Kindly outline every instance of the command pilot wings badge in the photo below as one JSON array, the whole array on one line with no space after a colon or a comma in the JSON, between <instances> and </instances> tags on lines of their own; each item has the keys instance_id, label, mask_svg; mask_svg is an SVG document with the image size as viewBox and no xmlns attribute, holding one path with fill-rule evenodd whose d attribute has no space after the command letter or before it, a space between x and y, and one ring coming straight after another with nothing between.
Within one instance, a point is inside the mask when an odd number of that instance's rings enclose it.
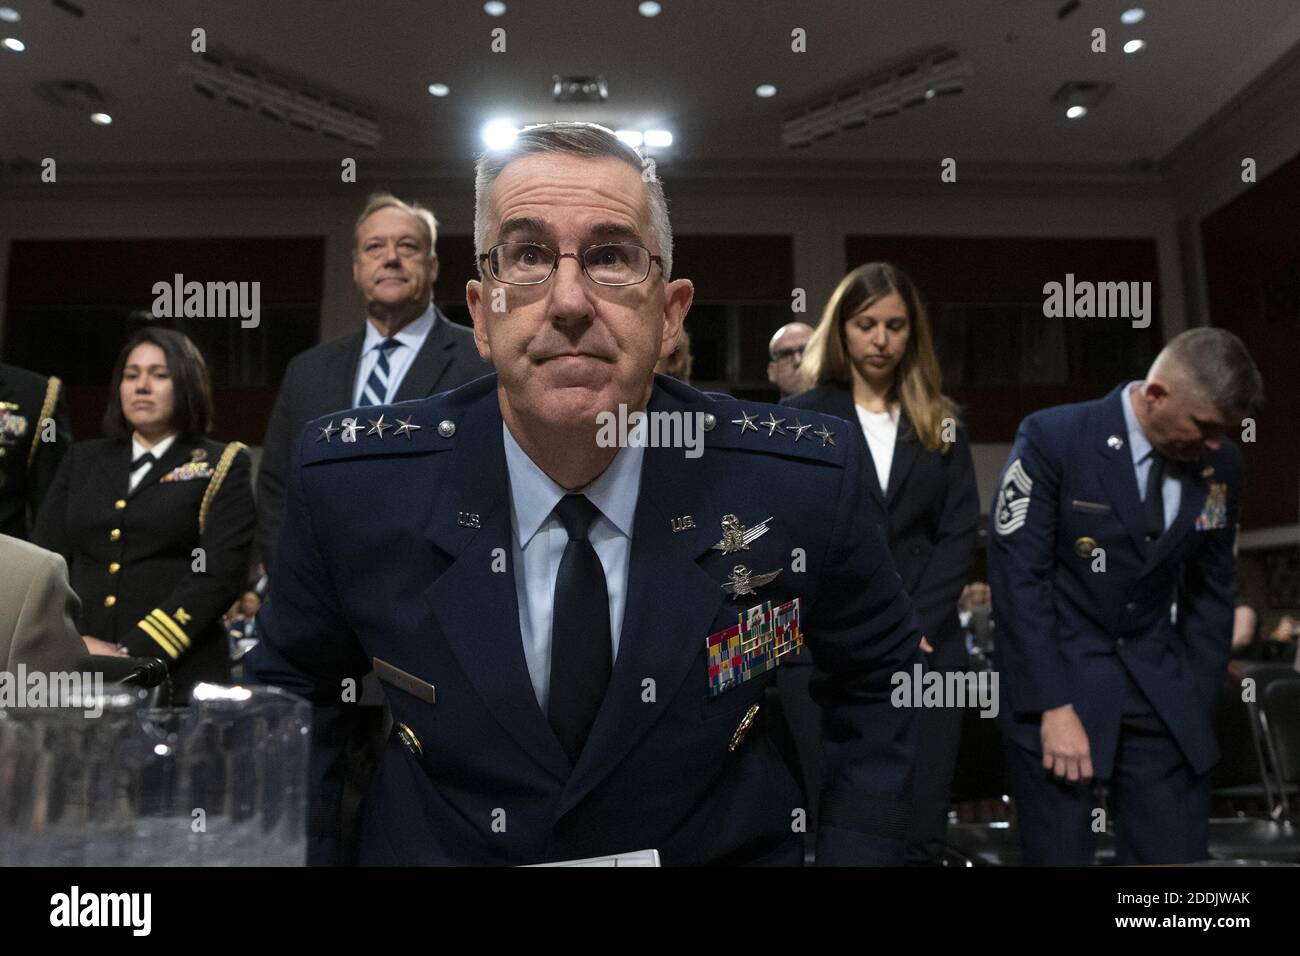
<instances>
[{"instance_id":1,"label":"command pilot wings badge","mask_svg":"<svg viewBox=\"0 0 1300 956\"><path fill-rule=\"evenodd\" d=\"M726 554L748 549L749 545L768 530L768 524L772 520L771 516L753 527L747 529L740 522L737 516L732 513L722 516L721 523L723 534L722 539L713 545L712 549L719 550Z\"/></svg>"},{"instance_id":2,"label":"command pilot wings badge","mask_svg":"<svg viewBox=\"0 0 1300 956\"><path fill-rule=\"evenodd\" d=\"M736 565L728 576L728 580L720 586L732 597L737 597L747 594L755 594L757 588L768 584L778 576L782 569L764 573L753 573L746 567L742 565Z\"/></svg>"},{"instance_id":3,"label":"command pilot wings badge","mask_svg":"<svg viewBox=\"0 0 1300 956\"><path fill-rule=\"evenodd\" d=\"M1021 461L1018 457L1007 469L997 496L995 511L995 529L999 535L1004 536L1012 533L1024 525L1029 507L1033 482L1022 467Z\"/></svg>"}]
</instances>

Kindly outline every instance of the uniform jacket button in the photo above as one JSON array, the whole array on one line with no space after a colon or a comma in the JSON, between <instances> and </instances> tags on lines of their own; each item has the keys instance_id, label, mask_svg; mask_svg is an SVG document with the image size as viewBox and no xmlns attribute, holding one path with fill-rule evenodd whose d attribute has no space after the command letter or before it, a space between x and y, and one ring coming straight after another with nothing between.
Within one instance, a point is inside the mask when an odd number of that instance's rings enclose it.
<instances>
[{"instance_id":1,"label":"uniform jacket button","mask_svg":"<svg viewBox=\"0 0 1300 956\"><path fill-rule=\"evenodd\" d=\"M121 530L118 528L113 528L110 533L110 539L113 541L118 541L121 537Z\"/></svg>"},{"instance_id":2,"label":"uniform jacket button","mask_svg":"<svg viewBox=\"0 0 1300 956\"><path fill-rule=\"evenodd\" d=\"M117 499L114 504L115 509L120 510L124 509L126 506L126 499Z\"/></svg>"},{"instance_id":3,"label":"uniform jacket button","mask_svg":"<svg viewBox=\"0 0 1300 956\"><path fill-rule=\"evenodd\" d=\"M110 595L105 597L103 602L105 607L113 607L116 602L116 598L114 595Z\"/></svg>"}]
</instances>

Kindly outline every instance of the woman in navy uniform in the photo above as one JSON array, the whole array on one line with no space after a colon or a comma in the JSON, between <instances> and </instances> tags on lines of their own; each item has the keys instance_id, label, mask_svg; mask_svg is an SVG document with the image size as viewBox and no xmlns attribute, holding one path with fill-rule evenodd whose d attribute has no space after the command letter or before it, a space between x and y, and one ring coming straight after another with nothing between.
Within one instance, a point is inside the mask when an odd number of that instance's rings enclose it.
<instances>
[{"instance_id":1,"label":"woman in navy uniform","mask_svg":"<svg viewBox=\"0 0 1300 956\"><path fill-rule=\"evenodd\" d=\"M113 369L111 399L103 421L107 438L76 442L65 457L35 526L35 542L66 557L73 586L83 602L81 629L89 652L161 658L169 665L174 700L184 701L197 681L229 682L230 659L220 616L242 590L255 521L248 452L241 442L224 444L206 439L214 415L207 366L190 338L168 329L145 329L135 335L120 353Z\"/></svg>"},{"instance_id":2,"label":"woman in navy uniform","mask_svg":"<svg viewBox=\"0 0 1300 956\"><path fill-rule=\"evenodd\" d=\"M785 400L783 404L836 415L857 426L864 436L876 479L866 506L877 509L897 570L923 621L929 669L964 670L969 662L956 606L963 586L970 580L979 509L970 445L952 401L944 395L929 322L916 287L907 275L889 263L869 263L850 272L838 285L805 352L802 369L812 390ZM923 710L913 797L913 821L905 862L918 864L942 862L950 791L957 757L963 711L953 705Z\"/></svg>"}]
</instances>

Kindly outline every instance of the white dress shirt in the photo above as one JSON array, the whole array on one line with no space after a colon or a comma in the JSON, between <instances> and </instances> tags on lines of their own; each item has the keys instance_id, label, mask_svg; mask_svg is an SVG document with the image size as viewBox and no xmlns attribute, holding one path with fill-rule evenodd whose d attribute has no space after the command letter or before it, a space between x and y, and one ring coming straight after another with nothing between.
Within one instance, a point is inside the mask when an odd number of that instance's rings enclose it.
<instances>
[{"instance_id":1,"label":"white dress shirt","mask_svg":"<svg viewBox=\"0 0 1300 956\"><path fill-rule=\"evenodd\" d=\"M1143 432L1132 407L1131 398L1133 392L1142 386L1145 382L1131 382L1123 393L1122 403L1128 434L1128 442L1136 476L1139 499L1145 502L1147 479L1151 468L1153 447ZM1168 462L1161 484L1166 531L1172 526L1180 508L1182 486L1176 471L1168 466L1173 463Z\"/></svg>"},{"instance_id":2,"label":"white dress shirt","mask_svg":"<svg viewBox=\"0 0 1300 956\"><path fill-rule=\"evenodd\" d=\"M899 413L897 408L882 412L871 412L855 404L855 409L869 447L882 493L887 490L898 429Z\"/></svg>"},{"instance_id":3,"label":"white dress shirt","mask_svg":"<svg viewBox=\"0 0 1300 956\"><path fill-rule=\"evenodd\" d=\"M133 432L132 439L132 451L131 462L134 463L142 454L151 453L155 459L160 460L173 443L176 437L175 433L169 435L158 442L150 448L143 446ZM147 467L143 465L131 471L129 480L128 493L133 492L151 469L157 465L155 464Z\"/></svg>"},{"instance_id":4,"label":"white dress shirt","mask_svg":"<svg viewBox=\"0 0 1300 956\"><path fill-rule=\"evenodd\" d=\"M570 538L553 509L568 492L552 480L527 456L503 422L503 435L511 499L512 555L524 655L539 707L548 711L554 593L561 558ZM626 600L633 520L639 493L644 447L623 447L599 478L580 490L600 511L587 534L604 570L608 595L613 660L617 659Z\"/></svg>"},{"instance_id":5,"label":"white dress shirt","mask_svg":"<svg viewBox=\"0 0 1300 956\"><path fill-rule=\"evenodd\" d=\"M385 405L392 402L416 355L433 328L437 316L432 301L423 314L391 337L401 344L391 349L388 358L389 365L388 384L385 395L379 396ZM363 389L378 361L379 346L385 339L372 322L366 320L366 332L354 387L353 404L357 406L364 404L362 397Z\"/></svg>"}]
</instances>

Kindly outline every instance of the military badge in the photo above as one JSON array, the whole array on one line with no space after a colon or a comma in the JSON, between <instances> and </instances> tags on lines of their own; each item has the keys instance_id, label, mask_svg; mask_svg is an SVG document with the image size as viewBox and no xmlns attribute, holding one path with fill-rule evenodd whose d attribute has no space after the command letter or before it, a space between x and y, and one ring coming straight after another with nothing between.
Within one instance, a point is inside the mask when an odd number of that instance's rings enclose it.
<instances>
[{"instance_id":1,"label":"military badge","mask_svg":"<svg viewBox=\"0 0 1300 956\"><path fill-rule=\"evenodd\" d=\"M21 441L26 435L28 426L28 419L24 416L15 414L16 406L12 409L8 408L0 408L0 444L15 444ZM3 403L8 405L13 403Z\"/></svg>"},{"instance_id":2,"label":"military badge","mask_svg":"<svg viewBox=\"0 0 1300 956\"><path fill-rule=\"evenodd\" d=\"M1195 521L1195 529L1199 531L1218 530L1227 527L1227 483L1210 481L1208 485L1207 497L1201 513Z\"/></svg>"},{"instance_id":3,"label":"military badge","mask_svg":"<svg viewBox=\"0 0 1300 956\"><path fill-rule=\"evenodd\" d=\"M213 474L211 465L205 461L191 461L174 469L160 478L160 482L177 482L204 479L208 478Z\"/></svg>"},{"instance_id":4,"label":"military badge","mask_svg":"<svg viewBox=\"0 0 1300 956\"><path fill-rule=\"evenodd\" d=\"M797 598L774 608L770 602L750 608L738 616L738 624L706 637L706 646L710 696L715 697L739 684L772 670L787 656L798 653L803 645L800 623L800 602Z\"/></svg>"},{"instance_id":5,"label":"military badge","mask_svg":"<svg viewBox=\"0 0 1300 956\"><path fill-rule=\"evenodd\" d=\"M1012 533L1024 525L1029 507L1033 482L1023 468L1021 461L1018 457L1006 470L995 502L995 530L999 535L1004 536Z\"/></svg>"},{"instance_id":6,"label":"military badge","mask_svg":"<svg viewBox=\"0 0 1300 956\"><path fill-rule=\"evenodd\" d=\"M728 576L728 580L720 586L732 597L738 597L748 594L756 594L756 588L760 587L769 583L779 575L782 569L764 573L753 573L743 565L736 565Z\"/></svg>"},{"instance_id":7,"label":"military badge","mask_svg":"<svg viewBox=\"0 0 1300 956\"><path fill-rule=\"evenodd\" d=\"M713 545L712 549L719 550L726 554L748 549L749 545L768 530L768 524L772 520L771 516L748 530L733 513L722 516L721 523L723 535L721 540Z\"/></svg>"}]
</instances>

